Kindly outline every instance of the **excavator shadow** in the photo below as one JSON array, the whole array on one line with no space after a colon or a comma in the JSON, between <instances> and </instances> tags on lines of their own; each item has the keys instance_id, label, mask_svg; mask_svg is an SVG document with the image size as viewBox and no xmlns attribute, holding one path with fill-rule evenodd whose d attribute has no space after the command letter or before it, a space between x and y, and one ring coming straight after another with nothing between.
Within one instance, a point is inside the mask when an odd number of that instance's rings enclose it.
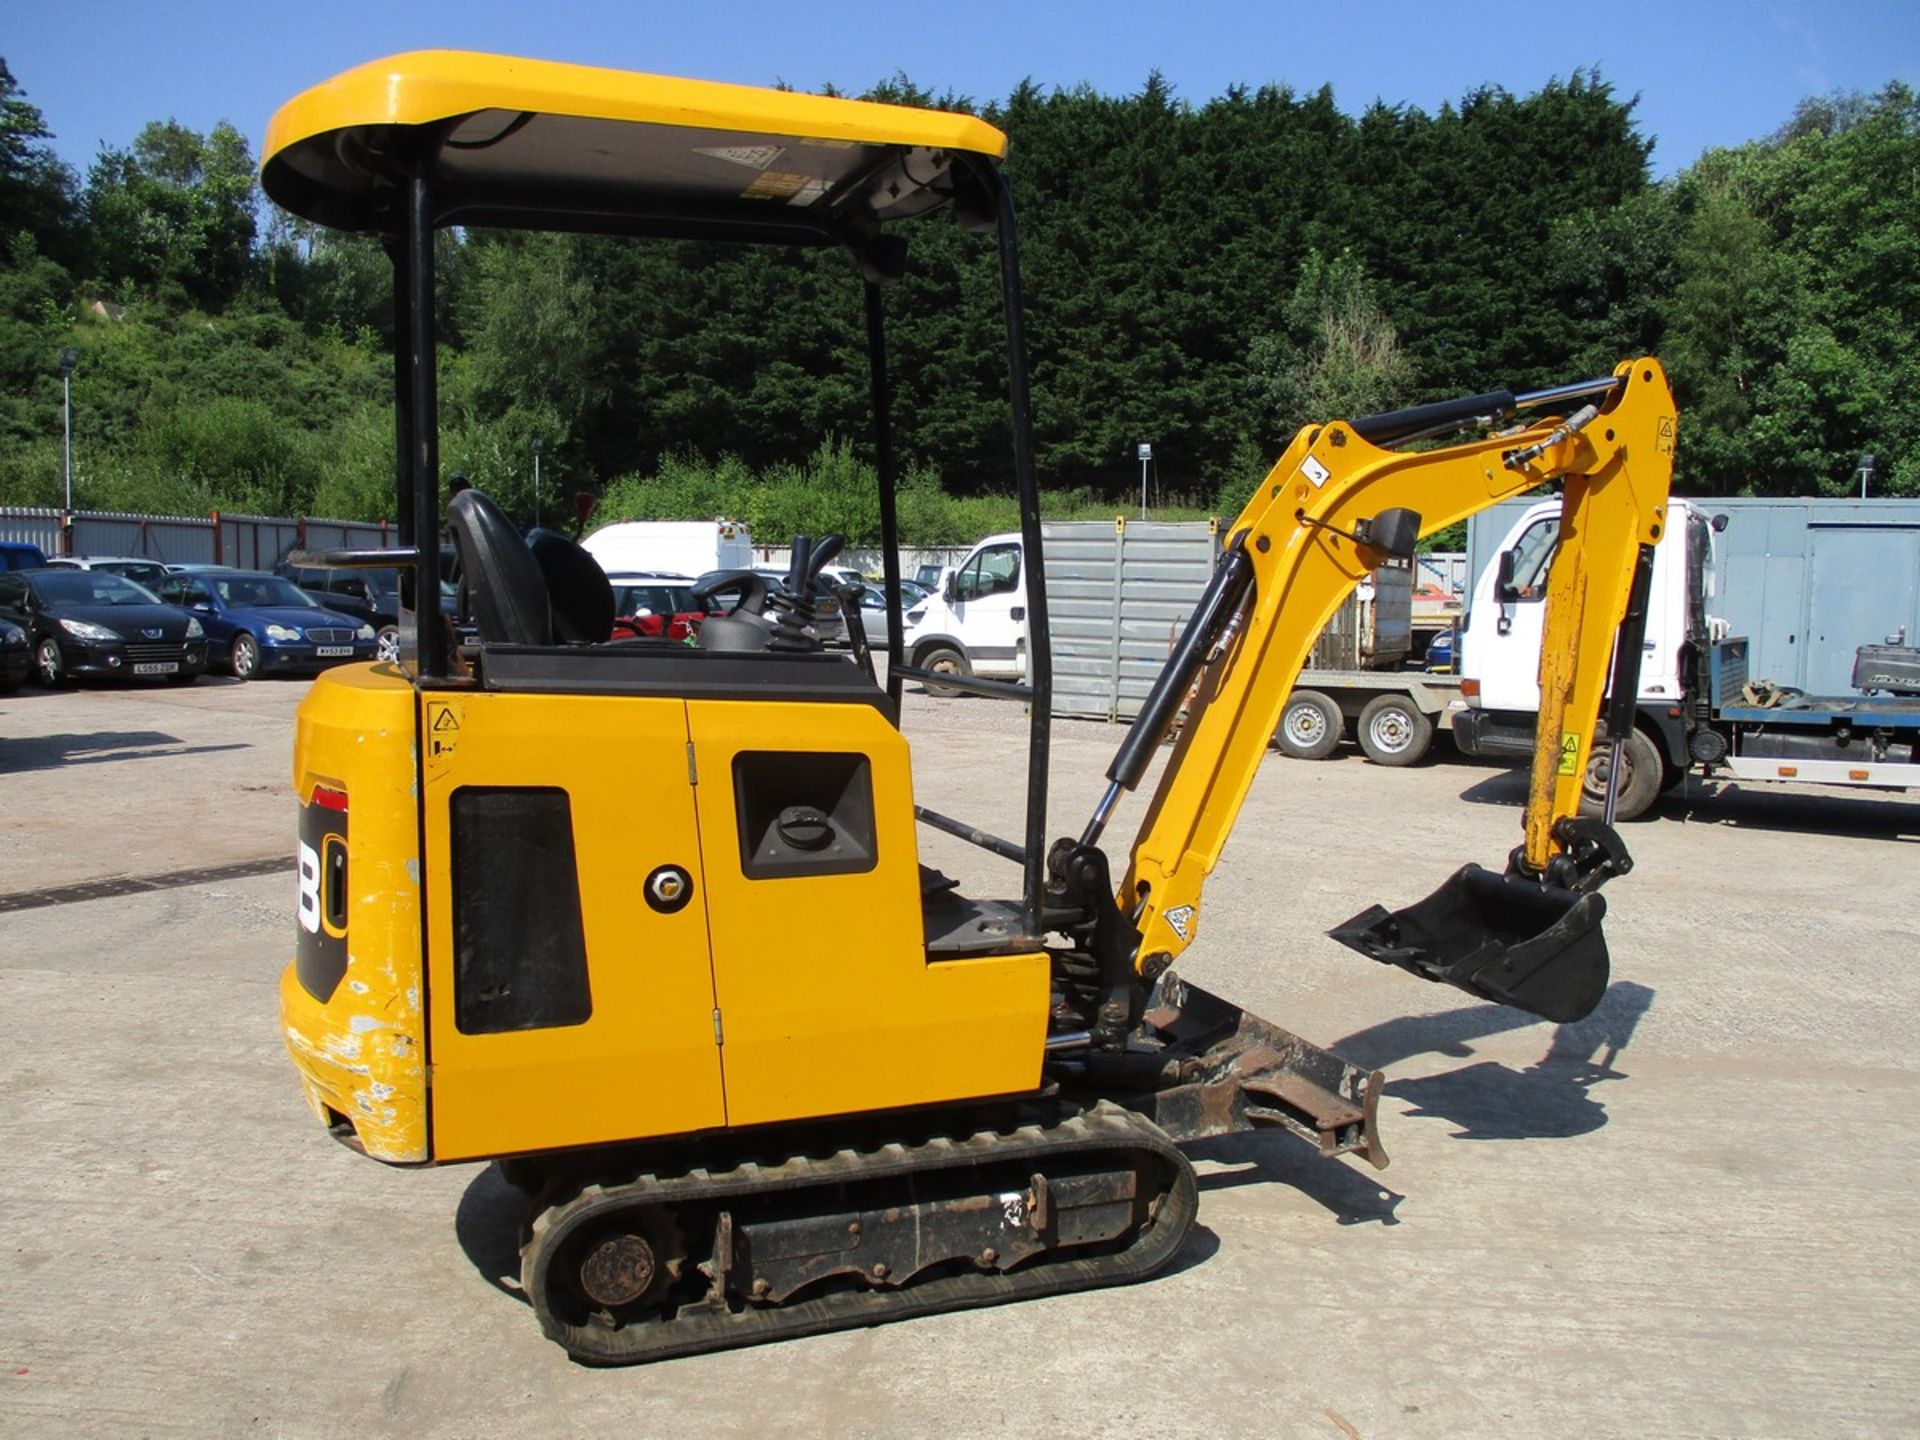
<instances>
[{"instance_id":1,"label":"excavator shadow","mask_svg":"<svg viewBox=\"0 0 1920 1440\"><path fill-rule=\"evenodd\" d=\"M1427 1076L1389 1081L1385 1093L1408 1102L1411 1117L1447 1119L1457 1127L1454 1138L1471 1140L1569 1138L1594 1131L1607 1123L1606 1108L1592 1093L1599 1083L1629 1078L1615 1064L1655 997L1652 988L1619 980L1609 987L1598 1006L1585 1019L1557 1026L1545 1055L1521 1071L1493 1059ZM1355 1063L1370 1068L1386 1068L1422 1053L1468 1058L1474 1054L1470 1042L1540 1023L1524 1012L1504 1006L1480 1005L1431 1016L1400 1018L1350 1035L1332 1047Z\"/></svg>"},{"instance_id":2,"label":"excavator shadow","mask_svg":"<svg viewBox=\"0 0 1920 1440\"><path fill-rule=\"evenodd\" d=\"M524 1304L530 1303L520 1283L519 1231L527 1206L526 1195L503 1179L499 1166L491 1163L481 1166L459 1199L454 1222L456 1237L468 1260L488 1283Z\"/></svg>"},{"instance_id":3,"label":"excavator shadow","mask_svg":"<svg viewBox=\"0 0 1920 1440\"><path fill-rule=\"evenodd\" d=\"M1382 1185L1371 1167L1339 1162L1331 1163L1308 1143L1277 1129L1222 1135L1182 1146L1192 1160L1235 1167L1202 1172L1196 1180L1201 1193L1249 1184L1281 1183L1299 1192L1329 1211L1342 1226L1378 1223L1388 1227L1399 1223L1395 1210L1405 1196Z\"/></svg>"}]
</instances>

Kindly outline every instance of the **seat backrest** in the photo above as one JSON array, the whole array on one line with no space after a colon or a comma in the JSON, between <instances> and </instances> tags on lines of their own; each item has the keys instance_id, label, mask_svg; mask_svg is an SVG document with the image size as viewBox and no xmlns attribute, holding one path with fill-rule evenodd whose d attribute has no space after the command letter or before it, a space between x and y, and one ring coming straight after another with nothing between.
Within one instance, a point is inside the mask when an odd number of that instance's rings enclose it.
<instances>
[{"instance_id":1,"label":"seat backrest","mask_svg":"<svg viewBox=\"0 0 1920 1440\"><path fill-rule=\"evenodd\" d=\"M616 612L613 588L600 564L578 544L556 532L537 528L527 536L527 543L544 577L556 640L566 643L602 643L609 640Z\"/></svg>"},{"instance_id":2,"label":"seat backrest","mask_svg":"<svg viewBox=\"0 0 1920 1440\"><path fill-rule=\"evenodd\" d=\"M447 505L447 520L460 558L463 580L471 602L472 616L483 643L550 645L553 640L553 622L546 578L530 547L495 503L479 490L469 489L456 494Z\"/></svg>"}]
</instances>

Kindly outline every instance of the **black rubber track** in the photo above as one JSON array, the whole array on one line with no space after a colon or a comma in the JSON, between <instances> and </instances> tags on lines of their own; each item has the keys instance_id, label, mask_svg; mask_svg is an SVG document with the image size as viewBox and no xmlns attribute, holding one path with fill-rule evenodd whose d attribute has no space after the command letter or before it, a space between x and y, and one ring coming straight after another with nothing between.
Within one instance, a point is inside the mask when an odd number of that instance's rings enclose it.
<instances>
[{"instance_id":1,"label":"black rubber track","mask_svg":"<svg viewBox=\"0 0 1920 1440\"><path fill-rule=\"evenodd\" d=\"M696 1169L673 1177L649 1175L615 1184L588 1182L536 1199L522 1254L522 1280L544 1332L578 1361L599 1366L637 1363L1143 1280L1165 1267L1188 1235L1198 1208L1192 1165L1157 1125L1108 1101L1082 1111L1060 1109L1044 1119L970 1134L762 1164L751 1161L721 1172ZM1013 1272L977 1271L931 1275L896 1288L846 1289L783 1305L753 1305L721 1311L695 1304L618 1327L571 1323L552 1312L550 1264L571 1232L631 1206L724 1205L730 1198L762 1200L779 1192L834 1191L844 1185L947 1170L1037 1162L1104 1151L1127 1156L1143 1179L1164 1174L1167 1180L1124 1250L1088 1255L1069 1250L1056 1259L1043 1254Z\"/></svg>"}]
</instances>

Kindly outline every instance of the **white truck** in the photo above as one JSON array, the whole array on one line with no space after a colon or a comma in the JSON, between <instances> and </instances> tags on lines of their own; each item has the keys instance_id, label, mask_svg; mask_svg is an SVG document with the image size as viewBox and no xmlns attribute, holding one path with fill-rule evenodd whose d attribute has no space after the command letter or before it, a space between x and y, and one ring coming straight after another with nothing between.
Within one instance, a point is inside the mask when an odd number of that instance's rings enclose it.
<instances>
[{"instance_id":1,"label":"white truck","mask_svg":"<svg viewBox=\"0 0 1920 1440\"><path fill-rule=\"evenodd\" d=\"M1749 641L1709 611L1716 597L1715 520L1704 503L1674 498L1669 504L1666 533L1654 550L1634 733L1624 739L1616 815L1627 820L1642 815L1694 768L1709 778L1876 787L1920 786L1920 654L1902 644L1905 608L1912 601L1889 586L1884 596L1903 630L1885 645L1875 630L1842 641L1853 652L1854 695L1814 695L1749 674ZM1554 556L1560 501L1548 499L1524 510L1476 581L1463 636L1461 671L1465 708L1454 716L1455 741L1466 754L1521 757L1532 755L1546 577ZM1606 786L1607 751L1596 745L1586 781L1590 804L1597 804Z\"/></svg>"},{"instance_id":2,"label":"white truck","mask_svg":"<svg viewBox=\"0 0 1920 1440\"><path fill-rule=\"evenodd\" d=\"M939 586L905 615L903 651L909 664L932 673L1009 680L1025 679L1027 658L1025 570L1022 536L1017 532L992 535L979 542L958 565L944 572ZM958 694L929 680L927 690L936 695Z\"/></svg>"},{"instance_id":3,"label":"white truck","mask_svg":"<svg viewBox=\"0 0 1920 1440\"><path fill-rule=\"evenodd\" d=\"M625 521L602 526L580 542L608 574L658 574L696 577L713 570L754 568L750 530L744 522L721 519L710 521Z\"/></svg>"}]
</instances>

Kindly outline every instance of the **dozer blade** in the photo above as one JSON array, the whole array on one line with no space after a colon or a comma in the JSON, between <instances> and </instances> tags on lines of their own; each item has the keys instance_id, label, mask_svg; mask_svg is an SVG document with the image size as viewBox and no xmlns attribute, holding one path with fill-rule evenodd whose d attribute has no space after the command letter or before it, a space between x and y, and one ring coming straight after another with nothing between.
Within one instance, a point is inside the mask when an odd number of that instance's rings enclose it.
<instances>
[{"instance_id":1,"label":"dozer blade","mask_svg":"<svg viewBox=\"0 0 1920 1440\"><path fill-rule=\"evenodd\" d=\"M1609 983L1609 957L1601 926L1606 902L1597 892L1578 892L1468 864L1425 900L1396 912L1374 905L1328 934L1372 959L1559 1023L1580 1020L1594 1009Z\"/></svg>"}]
</instances>

